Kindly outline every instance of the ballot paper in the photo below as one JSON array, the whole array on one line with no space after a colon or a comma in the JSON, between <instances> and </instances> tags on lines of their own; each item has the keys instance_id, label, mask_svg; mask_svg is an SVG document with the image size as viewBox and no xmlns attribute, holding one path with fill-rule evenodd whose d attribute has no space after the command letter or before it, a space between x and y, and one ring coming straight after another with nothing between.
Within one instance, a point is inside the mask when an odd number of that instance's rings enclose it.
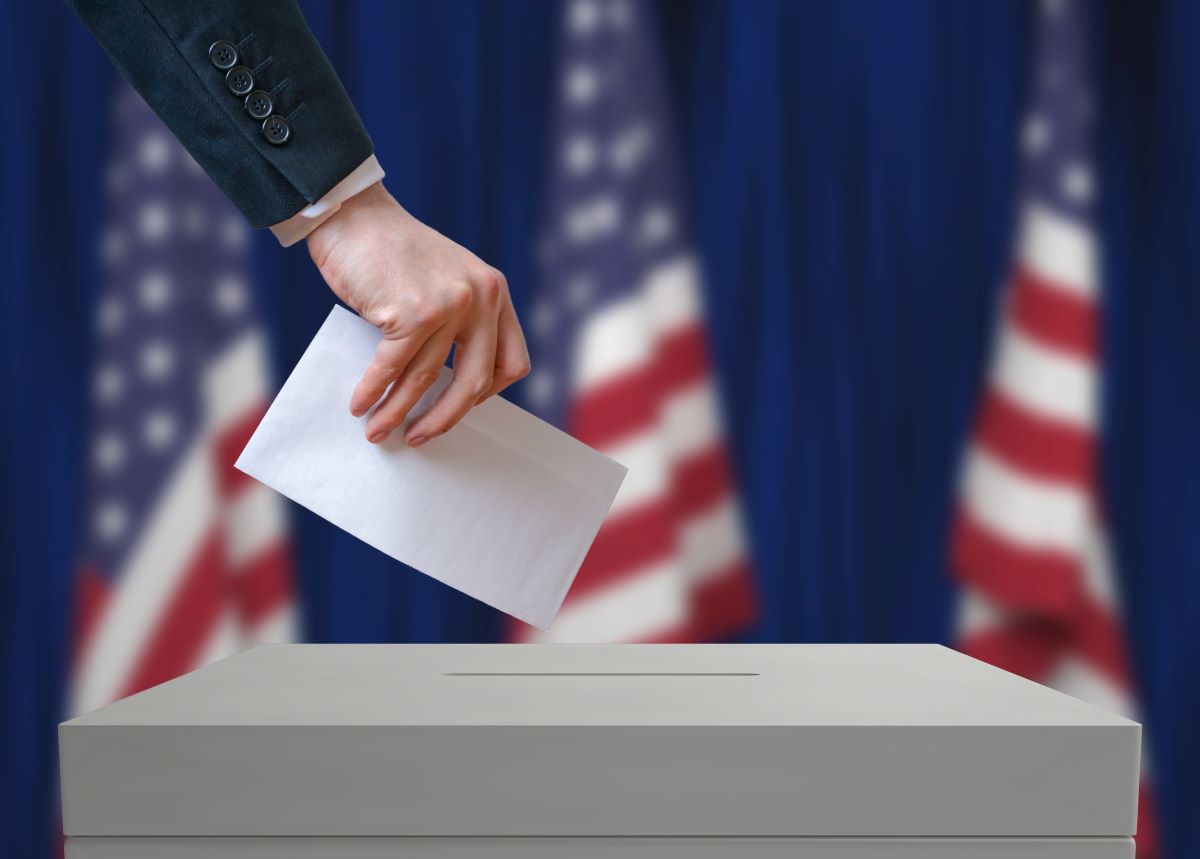
<instances>
[{"instance_id":1,"label":"ballot paper","mask_svg":"<svg viewBox=\"0 0 1200 859\"><path fill-rule=\"evenodd\" d=\"M539 628L550 626L624 477L626 468L498 396L472 409L458 425L417 449L407 447L402 426L380 445L368 443L363 433L368 416L356 418L349 413L350 395L373 356L381 334L373 326L345 309L335 307L294 369L239 458L236 467L379 550L452 587ZM413 409L412 419L425 412L452 377L451 370L443 368L440 379Z\"/></svg>"}]
</instances>

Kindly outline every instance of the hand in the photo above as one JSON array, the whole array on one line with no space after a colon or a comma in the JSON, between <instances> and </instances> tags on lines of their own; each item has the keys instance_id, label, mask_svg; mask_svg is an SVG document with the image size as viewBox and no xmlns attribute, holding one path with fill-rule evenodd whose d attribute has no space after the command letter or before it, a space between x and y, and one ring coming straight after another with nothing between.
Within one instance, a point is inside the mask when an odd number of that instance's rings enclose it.
<instances>
[{"instance_id":1,"label":"hand","mask_svg":"<svg viewBox=\"0 0 1200 859\"><path fill-rule=\"evenodd\" d=\"M410 425L404 438L414 448L452 428L472 407L528 374L531 363L503 274L414 218L378 183L343 203L342 208L307 237L309 253L332 291L384 334L373 359L354 391L349 406L353 415L361 416L379 401L365 428L368 441L380 443L401 424L421 396L436 380L452 345L456 345L453 380L429 410Z\"/></svg>"}]
</instances>

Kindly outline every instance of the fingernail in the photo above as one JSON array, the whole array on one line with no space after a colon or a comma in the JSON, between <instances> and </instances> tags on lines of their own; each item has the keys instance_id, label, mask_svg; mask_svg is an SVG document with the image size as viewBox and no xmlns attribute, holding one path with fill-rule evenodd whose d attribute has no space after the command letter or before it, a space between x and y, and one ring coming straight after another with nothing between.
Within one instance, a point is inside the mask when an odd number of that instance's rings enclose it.
<instances>
[{"instance_id":1,"label":"fingernail","mask_svg":"<svg viewBox=\"0 0 1200 859\"><path fill-rule=\"evenodd\" d=\"M361 417L368 410L364 407L353 407L350 409L351 413L354 417Z\"/></svg>"},{"instance_id":2,"label":"fingernail","mask_svg":"<svg viewBox=\"0 0 1200 859\"><path fill-rule=\"evenodd\" d=\"M377 444L386 439L388 435L388 431L380 429L373 432L368 435L368 440L372 443Z\"/></svg>"},{"instance_id":3,"label":"fingernail","mask_svg":"<svg viewBox=\"0 0 1200 859\"><path fill-rule=\"evenodd\" d=\"M428 440L426 436L422 435L416 435L411 437L407 441L408 445L413 448L421 446L423 444Z\"/></svg>"}]
</instances>

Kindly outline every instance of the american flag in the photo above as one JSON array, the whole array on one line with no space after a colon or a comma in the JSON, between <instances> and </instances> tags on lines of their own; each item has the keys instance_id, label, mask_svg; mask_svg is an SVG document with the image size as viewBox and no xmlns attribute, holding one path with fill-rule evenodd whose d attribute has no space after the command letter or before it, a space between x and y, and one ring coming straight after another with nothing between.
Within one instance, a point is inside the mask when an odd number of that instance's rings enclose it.
<instances>
[{"instance_id":1,"label":"american flag","mask_svg":"<svg viewBox=\"0 0 1200 859\"><path fill-rule=\"evenodd\" d=\"M288 541L282 504L269 490L237 473L231 465L265 409L270 393L264 336L248 281L249 232L241 217L139 97L123 84L115 99L113 152L108 178L108 216L102 243L103 279L97 303L90 465L83 557L78 575L70 708L81 713L169 679L256 642L293 638L293 605Z\"/></svg>"},{"instance_id":2,"label":"american flag","mask_svg":"<svg viewBox=\"0 0 1200 859\"><path fill-rule=\"evenodd\" d=\"M720 422L717 393L709 359L696 260L686 232L677 158L672 146L664 82L644 5L630 0L573 0L565 4L544 228L541 243L541 288L529 322L535 371L528 383L530 406L542 416L629 467L629 474L552 629L541 635L523 629L517 637L554 641L676 641L726 636L747 623L755 613L751 577L738 502Z\"/></svg>"},{"instance_id":3,"label":"american flag","mask_svg":"<svg viewBox=\"0 0 1200 859\"><path fill-rule=\"evenodd\" d=\"M964 591L959 636L962 651L1115 712L1136 718L1133 682L1120 617L1119 595L1108 554L1096 450L1099 431L1099 261L1096 219L1097 186L1093 164L1094 106L1089 51L1091 26L1088 3L1060 0L1042 4L1039 15L1031 102L1024 126L1018 239L993 364L968 451L951 559ZM1136 854L1143 858L1157 855L1157 841L1144 770Z\"/></svg>"}]
</instances>

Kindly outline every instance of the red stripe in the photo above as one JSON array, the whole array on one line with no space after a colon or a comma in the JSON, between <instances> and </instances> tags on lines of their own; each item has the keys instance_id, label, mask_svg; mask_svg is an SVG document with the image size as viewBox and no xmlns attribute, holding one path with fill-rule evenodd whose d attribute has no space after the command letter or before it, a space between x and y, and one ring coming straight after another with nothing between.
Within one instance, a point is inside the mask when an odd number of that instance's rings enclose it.
<instances>
[{"instance_id":1,"label":"red stripe","mask_svg":"<svg viewBox=\"0 0 1200 859\"><path fill-rule=\"evenodd\" d=\"M683 624L670 626L638 638L636 643L663 644L702 642L722 639L743 629L756 619L758 610L749 563L742 558L724 570L697 584L689 595L689 616Z\"/></svg>"},{"instance_id":2,"label":"red stripe","mask_svg":"<svg viewBox=\"0 0 1200 859\"><path fill-rule=\"evenodd\" d=\"M1158 859L1162 855L1156 810L1157 804L1153 786L1144 778L1140 784L1137 818L1137 832L1135 837L1136 859Z\"/></svg>"},{"instance_id":3,"label":"red stripe","mask_svg":"<svg viewBox=\"0 0 1200 859\"><path fill-rule=\"evenodd\" d=\"M1014 276L1014 288L1010 312L1013 319L1023 331L1045 345L1086 358L1096 358L1097 329L1096 312L1094 303L1023 268L1018 268Z\"/></svg>"},{"instance_id":4,"label":"red stripe","mask_svg":"<svg viewBox=\"0 0 1200 859\"><path fill-rule=\"evenodd\" d=\"M1122 633L1115 617L1103 606L1090 599L1083 599L1068 623L1059 618L1025 614L1005 618L995 626L969 634L960 642L959 649L970 656L1038 682L1046 682L1061 658L1070 655L1081 660L1120 689L1128 691L1131 687L1131 672L1125 653Z\"/></svg>"},{"instance_id":5,"label":"red stripe","mask_svg":"<svg viewBox=\"0 0 1200 859\"><path fill-rule=\"evenodd\" d=\"M758 605L754 586L754 579L748 559L742 558L720 572L696 584L691 593L691 605L692 615L690 641L708 641L722 639L739 631L754 623L758 614Z\"/></svg>"},{"instance_id":6,"label":"red stripe","mask_svg":"<svg viewBox=\"0 0 1200 859\"><path fill-rule=\"evenodd\" d=\"M1132 673L1125 647L1124 636L1118 620L1108 608L1092 599L1087 599L1081 604L1074 626L1075 648L1080 657L1119 688L1129 691L1132 687Z\"/></svg>"},{"instance_id":7,"label":"red stripe","mask_svg":"<svg viewBox=\"0 0 1200 859\"><path fill-rule=\"evenodd\" d=\"M661 644L675 644L688 643L693 640L688 625L673 624L657 632L646 634L624 643Z\"/></svg>"},{"instance_id":8,"label":"red stripe","mask_svg":"<svg viewBox=\"0 0 1200 859\"><path fill-rule=\"evenodd\" d=\"M196 555L192 559L127 680L121 698L174 678L194 668L228 598L228 579L223 563L223 543L219 531L214 530L207 536Z\"/></svg>"},{"instance_id":9,"label":"red stripe","mask_svg":"<svg viewBox=\"0 0 1200 859\"><path fill-rule=\"evenodd\" d=\"M743 629L757 618L758 606L753 585L753 579L748 561L742 559L696 586L690 595L689 618L681 625L673 625L636 639L640 643L683 643L718 640ZM532 627L515 620L509 624L507 639L516 642L526 642L537 639L537 631Z\"/></svg>"},{"instance_id":10,"label":"red stripe","mask_svg":"<svg viewBox=\"0 0 1200 859\"><path fill-rule=\"evenodd\" d=\"M639 574L644 568L679 553L679 530L690 519L712 508L731 492L731 484L727 459L721 446L715 446L677 464L673 471L670 497L658 498L606 521L601 528L585 560L569 595L572 600L584 597L598 589L608 587L627 576Z\"/></svg>"},{"instance_id":11,"label":"red stripe","mask_svg":"<svg viewBox=\"0 0 1200 859\"><path fill-rule=\"evenodd\" d=\"M72 664L77 663L80 656L89 645L94 634L99 620L109 602L110 594L107 582L95 569L85 566L79 571L76 583L74 626L72 632Z\"/></svg>"},{"instance_id":12,"label":"red stripe","mask_svg":"<svg viewBox=\"0 0 1200 859\"><path fill-rule=\"evenodd\" d=\"M699 381L708 374L710 365L705 330L702 322L696 322L688 326L664 334L657 344L655 360L657 371L657 380L664 393L671 393L685 388Z\"/></svg>"},{"instance_id":13,"label":"red stripe","mask_svg":"<svg viewBox=\"0 0 1200 859\"><path fill-rule=\"evenodd\" d=\"M965 511L960 511L954 528L951 549L951 562L960 582L974 587L993 601L1010 609L1033 611L1065 621L1073 620L1083 603L1084 595L1078 561L1065 553L1029 549L1015 545L994 534L978 523Z\"/></svg>"},{"instance_id":14,"label":"red stripe","mask_svg":"<svg viewBox=\"0 0 1200 859\"><path fill-rule=\"evenodd\" d=\"M290 546L281 540L259 553L247 566L232 575L234 597L243 623L247 628L252 628L279 610L290 601L292 594L292 563Z\"/></svg>"},{"instance_id":15,"label":"red stripe","mask_svg":"<svg viewBox=\"0 0 1200 859\"><path fill-rule=\"evenodd\" d=\"M256 429L265 413L265 404L260 404L249 409L234 421L217 433L213 442L217 484L223 497L228 498L235 494L241 487L252 482L252 478L235 468L234 464Z\"/></svg>"},{"instance_id":16,"label":"red stripe","mask_svg":"<svg viewBox=\"0 0 1200 859\"><path fill-rule=\"evenodd\" d=\"M960 642L958 650L972 657L1002 669L1038 682L1046 678L1067 650L1070 643L1070 634L1064 625L1043 617L1014 617L1003 621L1001 625L971 633Z\"/></svg>"},{"instance_id":17,"label":"red stripe","mask_svg":"<svg viewBox=\"0 0 1200 859\"><path fill-rule=\"evenodd\" d=\"M568 423L571 433L589 445L603 447L653 425L658 418L662 399L699 381L708 374L709 365L703 327L697 324L667 334L656 344L654 357L644 365L581 391L571 408Z\"/></svg>"},{"instance_id":18,"label":"red stripe","mask_svg":"<svg viewBox=\"0 0 1200 859\"><path fill-rule=\"evenodd\" d=\"M645 371L636 372L588 390L572 406L568 421L571 434L586 444L603 448L629 435L651 428L658 416L659 394L646 379L639 378Z\"/></svg>"},{"instance_id":19,"label":"red stripe","mask_svg":"<svg viewBox=\"0 0 1200 859\"><path fill-rule=\"evenodd\" d=\"M677 463L672 470L672 496L677 515L682 521L713 508L718 502L730 495L734 488L727 454L723 445L719 442L711 447Z\"/></svg>"},{"instance_id":20,"label":"red stripe","mask_svg":"<svg viewBox=\"0 0 1200 859\"><path fill-rule=\"evenodd\" d=\"M628 576L640 574L646 566L670 557L678 552L675 515L667 499L659 499L630 511L604 523L585 559L568 597L571 602L585 598L590 594L610 586Z\"/></svg>"},{"instance_id":21,"label":"red stripe","mask_svg":"<svg viewBox=\"0 0 1200 859\"><path fill-rule=\"evenodd\" d=\"M1014 402L1002 392L993 388L987 392L975 432L976 440L1007 463L1035 477L1053 481L1066 481L1085 486L1093 484L1094 443L1090 433L1034 415Z\"/></svg>"}]
</instances>

